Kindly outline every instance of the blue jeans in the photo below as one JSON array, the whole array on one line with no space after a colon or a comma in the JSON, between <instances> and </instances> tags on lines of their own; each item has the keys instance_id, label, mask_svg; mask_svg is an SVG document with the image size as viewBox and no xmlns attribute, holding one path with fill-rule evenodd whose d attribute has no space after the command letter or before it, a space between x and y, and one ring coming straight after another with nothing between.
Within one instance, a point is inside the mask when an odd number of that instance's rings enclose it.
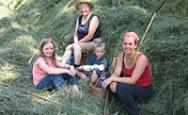
<instances>
[{"instance_id":1,"label":"blue jeans","mask_svg":"<svg viewBox=\"0 0 188 115\"><path fill-rule=\"evenodd\" d=\"M69 82L70 82L71 85L76 85L77 83L77 78L75 76L71 76L67 74L63 74L63 79Z\"/></svg>"},{"instance_id":2,"label":"blue jeans","mask_svg":"<svg viewBox=\"0 0 188 115\"><path fill-rule=\"evenodd\" d=\"M114 95L116 97L117 97L120 102L123 106L123 107L128 113L128 115L140 115L139 109L138 109L136 101L141 102L148 101L153 95L153 90L152 86L142 87L136 85L132 85L124 83L117 83L116 89L116 93L115 94L110 91L110 93ZM110 89L108 88L107 88L108 90Z\"/></svg>"},{"instance_id":3,"label":"blue jeans","mask_svg":"<svg viewBox=\"0 0 188 115\"><path fill-rule=\"evenodd\" d=\"M53 74L49 74L45 76L36 87L38 89L43 89L49 87L53 87L55 89L60 89L64 87L66 83L66 81L64 80L71 81L69 82L73 85L77 84L77 79L73 76L71 76L67 74L59 74L55 75Z\"/></svg>"}]
</instances>

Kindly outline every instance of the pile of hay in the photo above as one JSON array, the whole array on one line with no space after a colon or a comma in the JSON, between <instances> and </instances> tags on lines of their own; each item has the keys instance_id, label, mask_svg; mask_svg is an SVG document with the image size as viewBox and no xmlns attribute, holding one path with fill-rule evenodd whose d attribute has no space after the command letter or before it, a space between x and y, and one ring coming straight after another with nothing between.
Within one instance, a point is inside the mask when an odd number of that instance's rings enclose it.
<instances>
[{"instance_id":1,"label":"pile of hay","mask_svg":"<svg viewBox=\"0 0 188 115\"><path fill-rule=\"evenodd\" d=\"M104 101L88 93L88 83L85 81L79 81L79 86L82 93L81 95L74 93L70 86L67 86L64 91L60 92L52 93L45 91L39 91L34 88L31 79L31 65L26 64L35 51L41 39L45 37L50 37L58 44L58 55L61 55L66 45L73 41L73 34L75 26L76 18L79 14L78 12L74 10L74 0L16 0L18 1L10 0L0 0L0 114L31 114L29 115L41 114L50 115L65 114L75 115L79 114L83 115L94 114L102 114L103 112ZM153 78L153 84L155 91L155 95L149 103L145 104L139 104L140 109L144 115L180 115L188 114L187 104L188 102L188 82L187 74L188 62L186 58L188 57L187 48L188 50L188 17L186 13L188 6L186 6L187 0L181 3L177 2L172 3L168 2L157 14L149 32L146 37L144 42L141 47L142 51L146 52L149 57L152 66ZM103 30L102 29L103 36L108 47L108 51L107 55L110 61L116 56L121 45L121 37L125 31L136 31L140 37L142 36L149 21L152 12L160 5L162 1L154 0L149 1L133 0L95 0L95 13L100 16ZM114 113L117 111L123 115L126 115L126 113L115 99L112 99L108 104L108 113ZM88 58L84 58L83 63L87 63ZM36 94L41 96L46 99L37 98ZM184 8L180 6L184 4Z\"/></svg>"}]
</instances>

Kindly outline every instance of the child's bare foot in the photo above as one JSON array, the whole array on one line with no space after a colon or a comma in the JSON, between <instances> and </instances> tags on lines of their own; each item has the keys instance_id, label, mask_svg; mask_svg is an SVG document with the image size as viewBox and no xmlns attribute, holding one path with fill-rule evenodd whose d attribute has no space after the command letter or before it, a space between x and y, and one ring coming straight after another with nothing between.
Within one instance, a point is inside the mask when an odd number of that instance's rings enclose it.
<instances>
[{"instance_id":1,"label":"child's bare foot","mask_svg":"<svg viewBox=\"0 0 188 115\"><path fill-rule=\"evenodd\" d=\"M80 93L80 92L77 85L73 85L73 89L78 93Z\"/></svg>"},{"instance_id":2,"label":"child's bare foot","mask_svg":"<svg viewBox=\"0 0 188 115\"><path fill-rule=\"evenodd\" d=\"M76 73L80 78L81 79L85 80L86 78L87 80L87 77L84 73L77 71L76 72Z\"/></svg>"}]
</instances>

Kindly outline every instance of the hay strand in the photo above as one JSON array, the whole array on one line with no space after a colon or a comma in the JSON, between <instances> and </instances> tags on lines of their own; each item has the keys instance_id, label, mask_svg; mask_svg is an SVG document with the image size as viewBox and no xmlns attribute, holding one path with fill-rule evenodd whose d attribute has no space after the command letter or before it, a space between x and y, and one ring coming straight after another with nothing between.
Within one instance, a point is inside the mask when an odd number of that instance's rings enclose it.
<instances>
[{"instance_id":1,"label":"hay strand","mask_svg":"<svg viewBox=\"0 0 188 115\"><path fill-rule=\"evenodd\" d=\"M18 91L23 92L23 93L31 96L36 97L45 101L49 101L50 102L58 104L57 103L57 102L51 100L46 97L39 95L35 93L32 93L23 89L19 88L16 88L7 84L3 82L0 82L1 85L15 89Z\"/></svg>"}]
</instances>

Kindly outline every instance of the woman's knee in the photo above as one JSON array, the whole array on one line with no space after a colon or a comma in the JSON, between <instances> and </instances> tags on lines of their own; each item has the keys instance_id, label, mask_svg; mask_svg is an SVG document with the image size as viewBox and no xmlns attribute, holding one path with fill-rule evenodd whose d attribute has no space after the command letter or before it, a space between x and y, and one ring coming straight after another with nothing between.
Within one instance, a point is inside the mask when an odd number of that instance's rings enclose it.
<instances>
[{"instance_id":1,"label":"woman's knee","mask_svg":"<svg viewBox=\"0 0 188 115\"><path fill-rule=\"evenodd\" d=\"M116 86L116 92L119 93L125 92L128 93L128 88L129 90L130 85L125 83L118 83Z\"/></svg>"},{"instance_id":2,"label":"woman's knee","mask_svg":"<svg viewBox=\"0 0 188 115\"><path fill-rule=\"evenodd\" d=\"M74 44L71 44L67 46L66 49L67 50L72 50L74 46L72 45Z\"/></svg>"},{"instance_id":3,"label":"woman's knee","mask_svg":"<svg viewBox=\"0 0 188 115\"><path fill-rule=\"evenodd\" d=\"M74 46L74 50L79 51L81 51L81 47L77 44L75 45Z\"/></svg>"},{"instance_id":4,"label":"woman's knee","mask_svg":"<svg viewBox=\"0 0 188 115\"><path fill-rule=\"evenodd\" d=\"M117 83L116 82L112 82L110 85L110 88L113 93L116 93L116 87Z\"/></svg>"}]
</instances>

